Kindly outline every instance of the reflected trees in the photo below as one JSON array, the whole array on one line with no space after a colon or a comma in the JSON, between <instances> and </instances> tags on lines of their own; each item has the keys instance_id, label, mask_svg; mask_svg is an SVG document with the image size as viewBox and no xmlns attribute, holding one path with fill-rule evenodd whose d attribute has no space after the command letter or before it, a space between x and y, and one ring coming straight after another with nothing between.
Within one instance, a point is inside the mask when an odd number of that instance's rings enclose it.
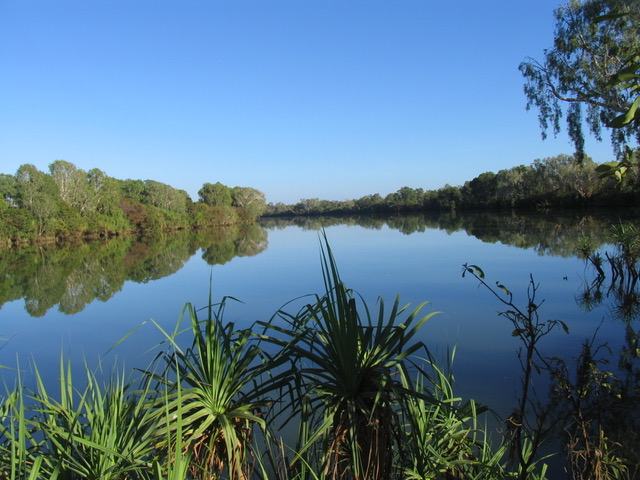
<instances>
[{"instance_id":1,"label":"reflected trees","mask_svg":"<svg viewBox=\"0 0 640 480\"><path fill-rule=\"evenodd\" d=\"M0 279L0 307L7 302L24 299L25 309L32 317L41 317L57 305L59 311L66 314L78 313L95 300L107 301L122 289L124 282L128 280L140 283L150 282L177 273L198 250L203 251L203 258L211 265L226 263L235 257L257 255L267 248L267 231L254 223L231 228L193 232L183 231L167 235L161 235L136 241L129 237L57 246L53 244L20 249L0 250L0 271L5 272Z\"/></svg>"}]
</instances>

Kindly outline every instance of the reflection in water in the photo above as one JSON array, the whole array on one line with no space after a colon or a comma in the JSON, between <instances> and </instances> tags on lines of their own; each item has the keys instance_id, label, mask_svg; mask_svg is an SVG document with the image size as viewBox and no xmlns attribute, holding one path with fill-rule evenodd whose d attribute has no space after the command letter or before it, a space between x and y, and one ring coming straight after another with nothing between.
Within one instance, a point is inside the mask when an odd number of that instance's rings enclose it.
<instances>
[{"instance_id":1,"label":"reflection in water","mask_svg":"<svg viewBox=\"0 0 640 480\"><path fill-rule=\"evenodd\" d=\"M566 257L576 256L578 241L581 237L589 236L595 245L602 245L610 240L611 217L605 213L601 214L577 215L573 213L564 214L518 213L486 213L461 214L441 213L405 216L310 217L270 218L260 221L264 227L281 229L291 226L296 226L304 229L315 230L334 225L357 225L364 228L379 229L386 227L399 231L407 235L429 229L440 229L449 233L464 231L486 243L500 243L533 250L542 255L552 255Z\"/></svg>"},{"instance_id":2,"label":"reflection in water","mask_svg":"<svg viewBox=\"0 0 640 480\"><path fill-rule=\"evenodd\" d=\"M599 339L600 323L582 343L581 351L572 359L564 358L563 352L554 352L552 356L541 356L535 344L547 333L536 324L523 326L514 321L515 330L512 335L521 339L522 350L526 355L519 353L522 370L520 401L514 414L505 420L505 429L515 465L522 471L526 471L536 459L536 451L545 441L555 438L566 457L556 466L558 474L561 467L572 478L640 478L640 336L637 323L640 310L640 230L636 226L637 222L611 225L610 220L601 225L595 218L583 218L573 223L560 222L556 225L515 218L504 222L510 226L506 235L502 231L495 240L522 247L519 237L520 225L526 225L531 236L525 237L528 247L543 253L580 256L593 268L593 273L576 296L577 305L588 312L600 306L607 306L608 316L603 322L621 322L624 326L624 340L619 347L613 348ZM498 298L503 298L496 290L504 291L509 310L499 313L508 319L537 317L540 304L533 301L537 287L532 278L527 306L521 310L511 303L512 294L501 285L495 290L483 280L484 275L465 265L465 270L471 273ZM536 391L541 378L534 379L532 366L540 373L551 376L548 402ZM486 240L486 229L474 236ZM536 359L531 353L531 347L540 356ZM559 445L552 443L551 452Z\"/></svg>"},{"instance_id":3,"label":"reflection in water","mask_svg":"<svg viewBox=\"0 0 640 480\"><path fill-rule=\"evenodd\" d=\"M553 215L476 214L455 216L451 215L398 217L336 218L297 218L289 220L269 221L266 225L273 228L295 225L305 229L317 229L338 223L354 224L375 229L385 226L408 234L434 228L452 232L463 230L486 243L500 243L533 250L540 254L567 257L583 256L594 269L593 277L576 297L578 306L588 311L606 303L609 307L609 321L624 323L625 338L620 347L613 350L598 339L599 327L583 340L581 352L573 359L563 358L563 352L555 352L554 356L520 359L522 370L520 401L513 415L505 419L504 428L518 468L525 473L539 457L535 452L546 442L550 442L551 452L563 451L565 455L554 459L556 473L566 472L573 478L614 478L606 476L614 472L616 478L638 478L640 474L640 335L637 322L640 311L640 230L632 223L621 222L618 227L612 229L610 215L568 216ZM538 386L546 383L541 376L549 375L551 380L548 401ZM537 316L539 304L533 304L531 297L522 311ZM524 343L525 352L537 351L536 343ZM518 310L509 302L510 309L500 315L508 317ZM527 329L516 328L513 335L520 337ZM537 288L532 280L532 293Z\"/></svg>"},{"instance_id":4,"label":"reflection in water","mask_svg":"<svg viewBox=\"0 0 640 480\"><path fill-rule=\"evenodd\" d=\"M198 250L202 250L205 261L211 265L226 263L237 256L250 256L259 254L267 248L267 232L257 224L247 224L213 231L179 232L140 241L124 238L62 246L48 245L22 249L3 250L0 254L0 268L3 273L0 283L0 306L7 302L24 299L26 312L35 317L44 316L48 310L57 305L59 311L68 314L78 313L95 300L106 301L121 290L125 280L144 283L171 275L181 269L184 265Z\"/></svg>"},{"instance_id":5,"label":"reflection in water","mask_svg":"<svg viewBox=\"0 0 640 480\"><path fill-rule=\"evenodd\" d=\"M0 286L0 304L24 298L26 311L33 316L42 316L56 304L62 313L73 314L81 311L94 300L106 301L119 291L126 280L143 283L165 277L179 271L186 261L199 250L203 251L203 259L210 265L223 264L238 256L255 256L267 248L267 232L264 228L284 228L295 225L304 229L318 229L336 224L357 225L367 228L379 229L385 226L409 234L435 228L451 232L463 230L485 242L499 242L524 248L533 248L541 254L569 256L575 255L578 239L588 235L597 246L607 241L608 219L595 216L582 217L550 215L480 214L455 216L446 214L433 216L422 215L385 217L299 217L291 219L265 219L260 224L237 225L231 228L191 232L185 231L138 241L128 238L119 238L108 241L59 246L50 245L23 249L4 250L0 255L0 265L4 273Z\"/></svg>"},{"instance_id":6,"label":"reflection in water","mask_svg":"<svg viewBox=\"0 0 640 480\"><path fill-rule=\"evenodd\" d=\"M237 226L226 230L182 232L139 242L125 238L62 247L46 246L0 251L0 304L24 298L26 311L33 316L42 316L54 306L68 315L79 312L96 299L105 302L123 288L124 281L149 282L174 274L195 254L199 252L209 265L229 263L235 257L256 255L266 250L268 231L292 227L315 230L334 225L350 225L373 229L393 229L407 235L436 228L449 233L462 231L486 243L499 243L534 250L540 254L567 257L582 255L593 273L577 296L578 304L587 310L606 305L610 306L607 322L620 322L625 337L622 345L609 352L599 342L596 332L587 332L582 352L574 359L564 358L542 374L553 373L552 400L547 404L548 422L558 427L562 444L574 453L572 469L583 469L589 466L582 462L589 452L603 452L607 444L598 442L603 439L625 449L625 459L640 459L639 444L640 346L637 315L640 310L637 254L629 261L629 249L623 250L616 235L611 233L611 216L586 216L491 214L385 217L318 217L287 219L265 219L258 224ZM536 401L547 403L546 392L541 388ZM565 350L545 353L570 356ZM578 248L588 243L590 250L586 253ZM482 350L483 357L491 355L489 350ZM515 355L511 360L517 364Z\"/></svg>"},{"instance_id":7,"label":"reflection in water","mask_svg":"<svg viewBox=\"0 0 640 480\"><path fill-rule=\"evenodd\" d=\"M607 305L610 321L624 324L625 337L618 350L613 352L608 345L599 341L597 329L591 339L585 339L580 354L570 366L556 358L556 368L551 372L554 379L552 399L565 426L561 436L568 450L568 470L580 478L601 478L600 472L616 472L616 478L638 478L640 474L640 370L640 331L638 327L638 316L640 312L640 293L638 283L640 275L640 232L634 224L621 223L610 229L613 242L599 252L590 238L583 238L581 253L587 263L593 267L593 275L576 297L577 304L586 311L590 311L602 304Z\"/></svg>"},{"instance_id":8,"label":"reflection in water","mask_svg":"<svg viewBox=\"0 0 640 480\"><path fill-rule=\"evenodd\" d=\"M126 280L143 283L168 276L178 271L198 250L202 250L202 257L209 265L224 264L236 257L257 255L267 248L267 229L282 229L292 226L316 230L333 225L355 225L372 229L391 228L408 235L434 228L452 232L463 230L484 242L498 242L523 248L533 249L542 255L575 256L579 239L588 236L596 247L609 241L609 218L592 215L583 217L534 214L485 214L457 215L448 214L383 217L373 216L345 217L298 217L290 219L265 219L258 224L238 225L224 229L179 232L138 241L128 238L61 246L49 245L20 249L3 250L0 254L0 267L3 273L0 283L0 304L24 298L26 311L33 316L42 316L56 304L61 312L69 314L78 313L95 300L106 301L119 291Z\"/></svg>"}]
</instances>

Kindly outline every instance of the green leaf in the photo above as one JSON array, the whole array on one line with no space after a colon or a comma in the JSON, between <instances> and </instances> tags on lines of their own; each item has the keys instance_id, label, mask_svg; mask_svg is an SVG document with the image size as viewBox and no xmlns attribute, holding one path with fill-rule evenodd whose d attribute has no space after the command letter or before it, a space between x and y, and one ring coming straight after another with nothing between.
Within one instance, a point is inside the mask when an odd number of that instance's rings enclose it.
<instances>
[{"instance_id":1,"label":"green leaf","mask_svg":"<svg viewBox=\"0 0 640 480\"><path fill-rule=\"evenodd\" d=\"M503 285L498 282L496 282L496 286L502 290L506 295L511 295L511 292Z\"/></svg>"},{"instance_id":2,"label":"green leaf","mask_svg":"<svg viewBox=\"0 0 640 480\"><path fill-rule=\"evenodd\" d=\"M479 276L477 277L484 278L485 276L485 275L482 269L476 265L470 265L469 268L471 269L471 273L474 273Z\"/></svg>"},{"instance_id":3,"label":"green leaf","mask_svg":"<svg viewBox=\"0 0 640 480\"><path fill-rule=\"evenodd\" d=\"M613 13L601 15L597 17L594 19L594 23L599 23L610 20L613 20L625 17L629 15L628 11L622 13Z\"/></svg>"},{"instance_id":4,"label":"green leaf","mask_svg":"<svg viewBox=\"0 0 640 480\"><path fill-rule=\"evenodd\" d=\"M522 329L517 329L513 330L512 334L512 337L516 337L521 335L525 333L526 331L526 329L524 329L520 328Z\"/></svg>"},{"instance_id":5,"label":"green leaf","mask_svg":"<svg viewBox=\"0 0 640 480\"><path fill-rule=\"evenodd\" d=\"M595 168L596 172L602 173L611 171L617 169L620 164L620 162L606 162Z\"/></svg>"},{"instance_id":6,"label":"green leaf","mask_svg":"<svg viewBox=\"0 0 640 480\"><path fill-rule=\"evenodd\" d=\"M634 65L633 67L633 71L623 72L618 73L616 77L617 78L617 82L615 83L627 82L631 82L636 79L640 78L640 75L637 74L636 71L640 66L638 65Z\"/></svg>"},{"instance_id":7,"label":"green leaf","mask_svg":"<svg viewBox=\"0 0 640 480\"><path fill-rule=\"evenodd\" d=\"M600 178L604 178L616 174L621 165L621 162L607 162L596 167L595 171L600 174Z\"/></svg>"},{"instance_id":8,"label":"green leaf","mask_svg":"<svg viewBox=\"0 0 640 480\"><path fill-rule=\"evenodd\" d=\"M607 124L608 127L615 128L620 128L628 124L635 119L640 119L640 116L637 111L638 107L640 104L640 95L634 102L631 106L628 111L623 114L616 117Z\"/></svg>"},{"instance_id":9,"label":"green leaf","mask_svg":"<svg viewBox=\"0 0 640 480\"><path fill-rule=\"evenodd\" d=\"M560 320L558 320L558 322L562 327L565 332L565 333L569 334L569 329L566 323Z\"/></svg>"},{"instance_id":10,"label":"green leaf","mask_svg":"<svg viewBox=\"0 0 640 480\"><path fill-rule=\"evenodd\" d=\"M625 67L616 72L607 83L610 86L614 86L618 85L622 88L628 88L628 85L619 85L624 82L632 81L640 76L637 73L640 68L640 57L636 56L629 60L629 64Z\"/></svg>"}]
</instances>

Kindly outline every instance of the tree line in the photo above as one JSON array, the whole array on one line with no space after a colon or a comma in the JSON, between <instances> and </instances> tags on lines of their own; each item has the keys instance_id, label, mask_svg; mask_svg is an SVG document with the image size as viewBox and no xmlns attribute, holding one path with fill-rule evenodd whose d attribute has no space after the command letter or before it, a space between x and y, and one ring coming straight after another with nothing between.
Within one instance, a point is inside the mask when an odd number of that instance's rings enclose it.
<instances>
[{"instance_id":1,"label":"tree line","mask_svg":"<svg viewBox=\"0 0 640 480\"><path fill-rule=\"evenodd\" d=\"M636 0L569 0L554 11L555 22L553 46L544 50L543 59L528 58L518 66L525 81L526 108L537 110L542 137L546 138L549 131L556 135L560 132L562 121L566 122L566 131L577 152L573 156L563 155L535 161L529 166L519 166L496 173L486 172L459 187L447 185L438 190L404 187L384 197L378 194L345 201L329 201L312 198L290 205L280 203L267 206L269 215L294 215L382 213L431 210L443 211L481 209L613 206L634 204L638 198L638 148L632 148L640 142L640 2ZM605 128L610 134L615 160L598 166L584 154L585 128L599 141Z\"/></svg>"},{"instance_id":2,"label":"tree line","mask_svg":"<svg viewBox=\"0 0 640 480\"><path fill-rule=\"evenodd\" d=\"M124 234L147 235L159 232L227 225L253 221L262 214L265 208L265 194L251 187L229 187L220 183L204 183L198 194L200 199L193 201L187 192L154 180L115 179L95 167L87 172L64 160L57 160L50 164L48 173L39 170L32 164L21 165L15 175L0 174L0 244L11 245L36 241L115 236Z\"/></svg>"},{"instance_id":3,"label":"tree line","mask_svg":"<svg viewBox=\"0 0 640 480\"><path fill-rule=\"evenodd\" d=\"M436 190L428 190L404 186L397 191L384 196L376 193L359 198L343 201L321 200L317 198L303 199L297 203L288 205L281 203L267 205L264 215L273 216L380 213L384 214L432 211L458 211L516 209L534 209L603 207L636 204L640 197L639 172L637 168L628 172L627 181L620 185L612 178L601 178L592 159L585 155L580 162L575 155L561 154L554 157L536 160L529 166L522 165L494 172L485 172L461 186L446 185Z\"/></svg>"}]
</instances>

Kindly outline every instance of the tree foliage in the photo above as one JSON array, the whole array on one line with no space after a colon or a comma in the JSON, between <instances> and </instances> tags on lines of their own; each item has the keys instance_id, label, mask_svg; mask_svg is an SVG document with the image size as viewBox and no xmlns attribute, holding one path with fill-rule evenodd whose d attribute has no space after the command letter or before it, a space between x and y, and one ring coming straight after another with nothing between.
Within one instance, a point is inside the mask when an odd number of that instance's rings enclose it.
<instances>
[{"instance_id":1,"label":"tree foliage","mask_svg":"<svg viewBox=\"0 0 640 480\"><path fill-rule=\"evenodd\" d=\"M214 184L210 183L204 183L198 193L200 201L210 206L219 206L223 207L232 205L232 200L231 189L219 182Z\"/></svg>"},{"instance_id":2,"label":"tree foliage","mask_svg":"<svg viewBox=\"0 0 640 480\"><path fill-rule=\"evenodd\" d=\"M251 216L256 217L260 216L264 211L266 204L266 199L264 193L256 189L249 187L241 187L237 186L232 189L231 188L232 206L245 209Z\"/></svg>"},{"instance_id":3,"label":"tree foliage","mask_svg":"<svg viewBox=\"0 0 640 480\"><path fill-rule=\"evenodd\" d=\"M618 75L628 71L630 64L640 53L640 2L636 0L570 0L567 4L555 10L556 21L553 47L545 50L543 60L528 59L520 64L519 68L526 81L524 91L527 97L527 108L536 107L544 139L550 127L555 135L560 131L561 118L566 115L566 128L577 152L582 155L584 147L583 122L587 125L591 133L600 141L603 126L611 126L611 139L616 153L621 154L623 146L631 140L639 141L640 137L638 121L622 123L616 120L629 112L635 101L633 89L619 80ZM637 84L637 77L632 83Z\"/></svg>"},{"instance_id":4,"label":"tree foliage","mask_svg":"<svg viewBox=\"0 0 640 480\"><path fill-rule=\"evenodd\" d=\"M219 183L205 183L200 191L201 203L194 204L187 192L154 180L117 180L96 167L86 171L64 160L56 160L49 165L49 173L41 172L32 164L22 165L14 175L0 174L0 244L10 245L40 239L59 239L87 237L103 237L126 233L134 233L141 236L171 230L209 228L241 223L250 223L262 214L265 208L265 195L258 190L248 187L229 187Z\"/></svg>"},{"instance_id":5,"label":"tree foliage","mask_svg":"<svg viewBox=\"0 0 640 480\"><path fill-rule=\"evenodd\" d=\"M147 203L159 208L179 213L185 213L187 208L188 195L185 191L176 189L169 185L152 180L144 180L145 190L145 195Z\"/></svg>"},{"instance_id":6,"label":"tree foliage","mask_svg":"<svg viewBox=\"0 0 640 480\"><path fill-rule=\"evenodd\" d=\"M64 160L57 160L49 165L51 177L58 187L60 199L83 216L89 216L97 212L115 214L115 209L119 204L120 192L116 181L97 168L92 169L87 172Z\"/></svg>"},{"instance_id":7,"label":"tree foliage","mask_svg":"<svg viewBox=\"0 0 640 480\"><path fill-rule=\"evenodd\" d=\"M4 207L15 206L17 199L17 184L16 177L12 175L4 174L0 174L0 210Z\"/></svg>"},{"instance_id":8,"label":"tree foliage","mask_svg":"<svg viewBox=\"0 0 640 480\"><path fill-rule=\"evenodd\" d=\"M16 174L18 201L18 205L32 213L39 225L38 233L42 235L50 225L57 207L57 201L59 197L59 191L56 184L51 177L40 171L34 165L28 164L20 166Z\"/></svg>"},{"instance_id":9,"label":"tree foliage","mask_svg":"<svg viewBox=\"0 0 640 480\"><path fill-rule=\"evenodd\" d=\"M617 206L635 202L640 196L638 169L629 170L629 177L635 180L620 188L616 188L616 181L601 180L591 157L585 156L579 163L574 155L561 154L553 157L534 160L531 165L521 165L495 172L485 172L461 186L446 185L436 190L426 190L405 186L383 197L378 194L367 195L359 199L343 201L332 201L315 198L302 200L294 205L275 204L267 205L266 215L277 216L299 215L304 216L322 215L367 214L375 213L390 214L440 211L448 212L489 209L536 209Z\"/></svg>"}]
</instances>

